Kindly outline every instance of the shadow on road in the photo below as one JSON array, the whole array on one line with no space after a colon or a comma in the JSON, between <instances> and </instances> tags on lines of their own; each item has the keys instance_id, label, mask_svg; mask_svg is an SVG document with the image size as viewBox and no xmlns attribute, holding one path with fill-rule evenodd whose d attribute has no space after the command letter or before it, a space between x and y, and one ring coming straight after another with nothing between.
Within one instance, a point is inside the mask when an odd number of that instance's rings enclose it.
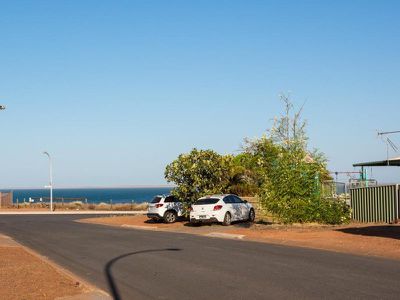
<instances>
[{"instance_id":1,"label":"shadow on road","mask_svg":"<svg viewBox=\"0 0 400 300\"><path fill-rule=\"evenodd\" d=\"M155 252L174 251L180 251L183 249L175 248L167 248L163 249L153 249L137 251L124 254L118 256L114 258L107 262L105 266L104 271L106 275L107 280L113 299L118 300L122 299L121 298L116 283L112 275L111 269L114 264L121 259L134 255L139 254Z\"/></svg>"},{"instance_id":2,"label":"shadow on road","mask_svg":"<svg viewBox=\"0 0 400 300\"><path fill-rule=\"evenodd\" d=\"M338 229L336 230L345 233L356 235L371 236L388 238L395 239L400 239L400 226L380 225L382 226L376 226L358 227L348 228Z\"/></svg>"}]
</instances>

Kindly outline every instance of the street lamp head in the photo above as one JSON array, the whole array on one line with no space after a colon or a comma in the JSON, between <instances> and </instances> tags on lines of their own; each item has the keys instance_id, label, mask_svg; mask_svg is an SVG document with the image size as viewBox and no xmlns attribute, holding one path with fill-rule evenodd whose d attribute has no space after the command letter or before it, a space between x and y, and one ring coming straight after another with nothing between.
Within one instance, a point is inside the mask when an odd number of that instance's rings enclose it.
<instances>
[{"instance_id":1,"label":"street lamp head","mask_svg":"<svg viewBox=\"0 0 400 300\"><path fill-rule=\"evenodd\" d=\"M5 110L6 108L6 106L2 105L0 105L0 110Z\"/></svg>"}]
</instances>

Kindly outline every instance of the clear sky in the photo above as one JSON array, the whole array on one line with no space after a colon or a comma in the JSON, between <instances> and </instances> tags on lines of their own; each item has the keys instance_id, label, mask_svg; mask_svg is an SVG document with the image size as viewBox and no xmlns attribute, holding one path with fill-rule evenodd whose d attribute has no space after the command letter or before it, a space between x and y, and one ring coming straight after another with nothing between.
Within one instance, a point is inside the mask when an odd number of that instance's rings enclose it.
<instances>
[{"instance_id":1,"label":"clear sky","mask_svg":"<svg viewBox=\"0 0 400 300\"><path fill-rule=\"evenodd\" d=\"M306 100L304 116L308 121L311 144L327 154L331 171L353 171L351 163L386 158L386 147L376 136L376 130L400 130L399 114L400 102L400 1L123 1L36 1L0 1L0 104L7 105L7 111L0 111L0 187L42 186L46 184L48 163L41 151L46 150L53 155L55 186L105 186L166 184L163 178L164 167L180 153L189 151L193 147L214 149L221 153L235 153L239 148L243 138L260 136L271 124L270 120L282 110L277 94L290 91L293 99L299 106ZM382 181L400 181L400 169L376 170L373 175ZM400 145L400 135L391 138Z\"/></svg>"}]
</instances>

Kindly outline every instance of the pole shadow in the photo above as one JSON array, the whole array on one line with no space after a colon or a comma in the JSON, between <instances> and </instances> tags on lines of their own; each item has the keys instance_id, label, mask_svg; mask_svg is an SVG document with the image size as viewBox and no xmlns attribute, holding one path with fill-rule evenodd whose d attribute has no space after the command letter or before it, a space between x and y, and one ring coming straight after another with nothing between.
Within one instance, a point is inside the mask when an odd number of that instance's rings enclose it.
<instances>
[{"instance_id":1,"label":"pole shadow","mask_svg":"<svg viewBox=\"0 0 400 300\"><path fill-rule=\"evenodd\" d=\"M121 259L138 254L149 253L154 252L175 251L180 251L183 249L177 248L166 248L164 249L153 249L137 251L123 254L116 257L107 262L107 263L104 268L104 270L109 288L111 293L114 300L120 300L122 299L119 292L115 281L112 275L111 269L114 264Z\"/></svg>"}]
</instances>

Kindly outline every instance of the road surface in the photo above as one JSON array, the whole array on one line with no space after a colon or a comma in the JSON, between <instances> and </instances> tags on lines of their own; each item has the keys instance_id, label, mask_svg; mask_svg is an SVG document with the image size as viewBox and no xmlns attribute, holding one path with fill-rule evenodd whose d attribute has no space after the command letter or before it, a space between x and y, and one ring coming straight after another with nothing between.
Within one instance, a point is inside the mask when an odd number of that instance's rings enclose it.
<instances>
[{"instance_id":1,"label":"road surface","mask_svg":"<svg viewBox=\"0 0 400 300\"><path fill-rule=\"evenodd\" d=\"M104 290L122 299L329 299L400 299L400 261L350 255L324 251L270 244L212 238L177 233L145 231L79 223L73 221L83 216L61 215L23 215L19 216L0 216L0 232L8 235Z\"/></svg>"}]
</instances>

